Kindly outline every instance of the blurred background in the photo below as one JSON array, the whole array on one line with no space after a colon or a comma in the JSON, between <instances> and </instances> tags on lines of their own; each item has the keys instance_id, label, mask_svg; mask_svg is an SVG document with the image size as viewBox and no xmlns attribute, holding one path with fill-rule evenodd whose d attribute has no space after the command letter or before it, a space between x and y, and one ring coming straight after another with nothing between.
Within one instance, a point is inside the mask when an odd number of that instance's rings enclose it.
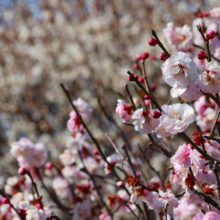
<instances>
[{"instance_id":1,"label":"blurred background","mask_svg":"<svg viewBox=\"0 0 220 220\"><path fill-rule=\"evenodd\" d=\"M89 102L93 109L93 118L89 125L98 140L105 146L106 142L106 132L119 144L123 143L118 131L102 114L98 104L95 89L99 95L104 107L109 114L114 116L118 124L125 132L130 142L135 145L143 139L143 146L147 139L133 131L129 126L125 126L115 114L115 109L118 97L127 100L125 85L128 81L126 71L130 70L140 75L139 70L134 70L135 54L147 51L153 56L145 62L150 84L158 84L161 88L155 91L155 96L161 104L167 103L169 96L169 91L161 78L160 66L162 62L158 58L160 51L157 47L150 47L147 42L151 35L151 27L155 30L161 40L165 43L162 32L168 22L173 21L176 27L186 24L190 26L198 11L207 11L218 5L218 0L124 0L45 0L41 1L35 0L0 0L0 157L5 158L0 160L0 166L8 176L17 172L7 165L11 163L17 166L9 151L10 144L24 135L34 142L43 142L50 151L52 157L56 158L58 153L64 150L66 143L66 139L69 133L65 127L71 110L70 106L60 87L60 82L64 84L69 90L73 99L80 97ZM132 82L128 85L131 91L135 91Z\"/></svg>"}]
</instances>

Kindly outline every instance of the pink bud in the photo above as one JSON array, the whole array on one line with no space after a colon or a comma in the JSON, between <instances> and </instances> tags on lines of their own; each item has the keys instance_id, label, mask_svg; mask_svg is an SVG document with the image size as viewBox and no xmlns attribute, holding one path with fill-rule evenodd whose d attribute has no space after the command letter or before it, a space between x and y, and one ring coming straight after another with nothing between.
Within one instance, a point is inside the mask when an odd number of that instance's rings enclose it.
<instances>
[{"instance_id":1,"label":"pink bud","mask_svg":"<svg viewBox=\"0 0 220 220\"><path fill-rule=\"evenodd\" d=\"M20 167L18 170L18 174L20 175L24 175L27 174L28 171L23 167Z\"/></svg>"},{"instance_id":2,"label":"pink bud","mask_svg":"<svg viewBox=\"0 0 220 220\"><path fill-rule=\"evenodd\" d=\"M53 167L53 163L51 163L50 161L46 163L45 168L51 170Z\"/></svg>"},{"instance_id":3,"label":"pink bud","mask_svg":"<svg viewBox=\"0 0 220 220\"><path fill-rule=\"evenodd\" d=\"M149 100L151 100L152 97L151 96L146 94L144 97L144 99Z\"/></svg>"},{"instance_id":4,"label":"pink bud","mask_svg":"<svg viewBox=\"0 0 220 220\"><path fill-rule=\"evenodd\" d=\"M128 78L129 81L134 81L132 77L129 75ZM136 76L136 75L132 73L132 74L138 81L138 76Z\"/></svg>"},{"instance_id":5,"label":"pink bud","mask_svg":"<svg viewBox=\"0 0 220 220\"><path fill-rule=\"evenodd\" d=\"M197 53L197 58L201 60L203 60L207 58L208 56L208 54L203 51L201 51Z\"/></svg>"},{"instance_id":6,"label":"pink bud","mask_svg":"<svg viewBox=\"0 0 220 220\"><path fill-rule=\"evenodd\" d=\"M37 207L38 210L41 209L41 205L38 203L34 205L36 206L34 207Z\"/></svg>"},{"instance_id":7,"label":"pink bud","mask_svg":"<svg viewBox=\"0 0 220 220\"><path fill-rule=\"evenodd\" d=\"M155 60L156 58L155 54L151 54L153 55L150 55L150 59Z\"/></svg>"},{"instance_id":8,"label":"pink bud","mask_svg":"<svg viewBox=\"0 0 220 220\"><path fill-rule=\"evenodd\" d=\"M94 149L93 152L94 155L99 155L99 153L97 149Z\"/></svg>"},{"instance_id":9,"label":"pink bud","mask_svg":"<svg viewBox=\"0 0 220 220\"><path fill-rule=\"evenodd\" d=\"M156 88L158 86L156 84L152 84L151 89L152 87L153 92Z\"/></svg>"},{"instance_id":10,"label":"pink bud","mask_svg":"<svg viewBox=\"0 0 220 220\"><path fill-rule=\"evenodd\" d=\"M144 81L143 77L138 77L138 81L141 83L145 82Z\"/></svg>"},{"instance_id":11,"label":"pink bud","mask_svg":"<svg viewBox=\"0 0 220 220\"><path fill-rule=\"evenodd\" d=\"M145 105L148 106L149 106L150 101L148 100L144 100Z\"/></svg>"},{"instance_id":12,"label":"pink bud","mask_svg":"<svg viewBox=\"0 0 220 220\"><path fill-rule=\"evenodd\" d=\"M133 63L133 68L136 69L138 69L138 64L136 62L134 65Z\"/></svg>"},{"instance_id":13,"label":"pink bud","mask_svg":"<svg viewBox=\"0 0 220 220\"><path fill-rule=\"evenodd\" d=\"M141 54L136 54L135 58L137 59L135 60L140 60L141 58Z\"/></svg>"},{"instance_id":14,"label":"pink bud","mask_svg":"<svg viewBox=\"0 0 220 220\"><path fill-rule=\"evenodd\" d=\"M124 182L123 181L119 181L115 184L119 187L124 187Z\"/></svg>"},{"instance_id":15,"label":"pink bud","mask_svg":"<svg viewBox=\"0 0 220 220\"><path fill-rule=\"evenodd\" d=\"M209 16L209 12L208 11L204 11L206 12L203 12L203 17L208 17Z\"/></svg>"},{"instance_id":16,"label":"pink bud","mask_svg":"<svg viewBox=\"0 0 220 220\"><path fill-rule=\"evenodd\" d=\"M202 17L202 13L197 13L197 17L199 18Z\"/></svg>"},{"instance_id":17,"label":"pink bud","mask_svg":"<svg viewBox=\"0 0 220 220\"><path fill-rule=\"evenodd\" d=\"M163 52L161 54L160 52L159 59L161 60L165 60L169 57Z\"/></svg>"},{"instance_id":18,"label":"pink bud","mask_svg":"<svg viewBox=\"0 0 220 220\"><path fill-rule=\"evenodd\" d=\"M155 38L151 38L148 40L148 44L151 46L155 46L159 43L158 40L154 39Z\"/></svg>"},{"instance_id":19,"label":"pink bud","mask_svg":"<svg viewBox=\"0 0 220 220\"><path fill-rule=\"evenodd\" d=\"M141 57L143 60L147 59L149 57L149 53L148 52L144 52Z\"/></svg>"},{"instance_id":20,"label":"pink bud","mask_svg":"<svg viewBox=\"0 0 220 220\"><path fill-rule=\"evenodd\" d=\"M151 114L152 117L156 119L158 119L161 115L162 114L158 111L153 111Z\"/></svg>"},{"instance_id":21,"label":"pink bud","mask_svg":"<svg viewBox=\"0 0 220 220\"><path fill-rule=\"evenodd\" d=\"M212 30L209 30L206 35L206 39L208 40L212 39L216 36L216 32Z\"/></svg>"},{"instance_id":22,"label":"pink bud","mask_svg":"<svg viewBox=\"0 0 220 220\"><path fill-rule=\"evenodd\" d=\"M4 204L9 204L10 202L10 201L7 197L3 197L5 198L2 198L1 203Z\"/></svg>"}]
</instances>

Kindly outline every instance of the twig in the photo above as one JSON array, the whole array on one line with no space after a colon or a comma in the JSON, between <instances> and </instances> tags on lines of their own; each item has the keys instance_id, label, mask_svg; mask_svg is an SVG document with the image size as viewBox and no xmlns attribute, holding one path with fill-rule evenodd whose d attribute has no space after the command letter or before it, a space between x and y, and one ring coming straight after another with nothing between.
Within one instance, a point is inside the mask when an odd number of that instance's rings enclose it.
<instances>
[{"instance_id":1,"label":"twig","mask_svg":"<svg viewBox=\"0 0 220 220\"><path fill-rule=\"evenodd\" d=\"M100 191L100 189L99 189L93 176L90 174L85 165L81 155L79 150L78 153L78 154L81 161L83 165L83 167L85 170L87 174L91 179L94 185L96 191L99 197L102 204L106 209L108 213L111 217L113 220L113 215L106 204L103 199L103 197Z\"/></svg>"},{"instance_id":2,"label":"twig","mask_svg":"<svg viewBox=\"0 0 220 220\"><path fill-rule=\"evenodd\" d=\"M220 114L220 110L218 110L218 112L216 116L215 121L212 128L210 135L210 137L212 137L214 133L214 131L216 127L217 122Z\"/></svg>"},{"instance_id":3,"label":"twig","mask_svg":"<svg viewBox=\"0 0 220 220\"><path fill-rule=\"evenodd\" d=\"M136 109L137 109L133 100L133 98L128 88L128 86L126 83L125 88L128 94L130 100L133 107L134 112Z\"/></svg>"},{"instance_id":4,"label":"twig","mask_svg":"<svg viewBox=\"0 0 220 220\"><path fill-rule=\"evenodd\" d=\"M211 56L209 46L209 40L206 39L202 30L201 26L199 25L198 24L197 29L200 33L204 41L206 48L207 53L208 55L208 59L207 57L208 62L211 62Z\"/></svg>"},{"instance_id":5,"label":"twig","mask_svg":"<svg viewBox=\"0 0 220 220\"><path fill-rule=\"evenodd\" d=\"M118 155L119 155L122 160L124 160L124 158L120 152L115 144L107 133L105 133L105 135L115 150Z\"/></svg>"},{"instance_id":6,"label":"twig","mask_svg":"<svg viewBox=\"0 0 220 220\"><path fill-rule=\"evenodd\" d=\"M120 179L118 175L115 171L111 164L108 162L99 144L92 134L83 120L76 107L73 103L70 96L68 91L66 89L62 83L60 84L63 90L69 101L69 102L76 113L81 123L89 135L91 139L96 146L99 152L103 159L108 165L112 172L116 177L119 181Z\"/></svg>"},{"instance_id":7,"label":"twig","mask_svg":"<svg viewBox=\"0 0 220 220\"><path fill-rule=\"evenodd\" d=\"M220 185L219 172L219 168L217 163L214 163L214 167L215 166L213 171L216 177L218 189L218 194L219 202L220 204Z\"/></svg>"},{"instance_id":8,"label":"twig","mask_svg":"<svg viewBox=\"0 0 220 220\"><path fill-rule=\"evenodd\" d=\"M172 156L170 152L165 148L156 142L151 135L152 134L148 134L148 136L151 142L150 144L151 144L155 146L161 150L166 157L171 158Z\"/></svg>"},{"instance_id":9,"label":"twig","mask_svg":"<svg viewBox=\"0 0 220 220\"><path fill-rule=\"evenodd\" d=\"M206 93L201 90L200 90L203 94L209 97L220 107L220 103L219 98L215 97L214 95L210 93Z\"/></svg>"},{"instance_id":10,"label":"twig","mask_svg":"<svg viewBox=\"0 0 220 220\"><path fill-rule=\"evenodd\" d=\"M118 195L117 195L126 207L127 207L137 220L139 220L138 216L137 216L127 203Z\"/></svg>"},{"instance_id":11,"label":"twig","mask_svg":"<svg viewBox=\"0 0 220 220\"><path fill-rule=\"evenodd\" d=\"M180 198L180 197L184 196L185 192L184 190L183 192L175 195L176 198Z\"/></svg>"},{"instance_id":12,"label":"twig","mask_svg":"<svg viewBox=\"0 0 220 220\"><path fill-rule=\"evenodd\" d=\"M123 124L133 127L135 126L133 124L128 122L124 122Z\"/></svg>"},{"instance_id":13,"label":"twig","mask_svg":"<svg viewBox=\"0 0 220 220\"><path fill-rule=\"evenodd\" d=\"M152 34L159 43L158 44L159 46L164 52L169 58L170 56L170 55L165 48L157 36L156 32L152 29Z\"/></svg>"},{"instance_id":14,"label":"twig","mask_svg":"<svg viewBox=\"0 0 220 220\"><path fill-rule=\"evenodd\" d=\"M220 163L220 161L210 156L201 150L184 132L180 132L182 133L178 133L180 137L181 137L187 142L191 144L203 157L213 162L214 162L216 161L219 165Z\"/></svg>"},{"instance_id":15,"label":"twig","mask_svg":"<svg viewBox=\"0 0 220 220\"><path fill-rule=\"evenodd\" d=\"M67 211L67 213L73 209L71 209L63 205L59 200L54 193L50 192L47 187L44 183L44 182L41 176L39 171L38 170L37 168L36 171L35 171L43 187L49 195L51 199L57 206L57 207L66 213Z\"/></svg>"},{"instance_id":16,"label":"twig","mask_svg":"<svg viewBox=\"0 0 220 220\"><path fill-rule=\"evenodd\" d=\"M61 218L56 215L58 214L56 214L52 211L50 211L50 218L52 218L56 220L61 220Z\"/></svg>"},{"instance_id":17,"label":"twig","mask_svg":"<svg viewBox=\"0 0 220 220\"><path fill-rule=\"evenodd\" d=\"M13 205L10 201L10 198L6 195L2 189L0 189L0 195L2 195L2 196L7 198L9 202L10 207L13 209L22 220L25 220L25 217L18 212L18 211Z\"/></svg>"},{"instance_id":18,"label":"twig","mask_svg":"<svg viewBox=\"0 0 220 220\"><path fill-rule=\"evenodd\" d=\"M217 203L213 200L212 199L209 195L203 194L203 193L198 191L191 186L189 186L190 190L200 197L202 199L207 203L210 204L216 208L220 211L220 208L218 203Z\"/></svg>"},{"instance_id":19,"label":"twig","mask_svg":"<svg viewBox=\"0 0 220 220\"><path fill-rule=\"evenodd\" d=\"M138 143L138 147L141 152L143 157L152 171L158 176L160 180L161 180L159 172L155 170L155 168L151 165L149 161L146 157L144 152L140 145Z\"/></svg>"},{"instance_id":20,"label":"twig","mask_svg":"<svg viewBox=\"0 0 220 220\"><path fill-rule=\"evenodd\" d=\"M214 140L215 141L219 143L220 143L220 139L207 136L203 136L207 139Z\"/></svg>"},{"instance_id":21,"label":"twig","mask_svg":"<svg viewBox=\"0 0 220 220\"><path fill-rule=\"evenodd\" d=\"M108 113L105 109L101 102L100 98L98 94L97 89L95 89L96 97L99 105L103 113L107 120L113 124L114 124L123 140L124 141L128 144L128 148L130 152L132 150L131 147L131 146L125 134L116 121L112 115L108 114Z\"/></svg>"},{"instance_id":22,"label":"twig","mask_svg":"<svg viewBox=\"0 0 220 220\"><path fill-rule=\"evenodd\" d=\"M128 75L132 76L131 77L136 83L145 93L145 94L150 95L138 80L134 77L130 71L127 71ZM161 113L162 110L160 106L159 106L152 96L151 95L151 100L152 102Z\"/></svg>"},{"instance_id":23,"label":"twig","mask_svg":"<svg viewBox=\"0 0 220 220\"><path fill-rule=\"evenodd\" d=\"M123 152L124 151L126 158L126 160L128 163L132 172L133 176L137 178L138 179L136 172L132 163L130 157L126 148L126 144L125 143L122 147Z\"/></svg>"},{"instance_id":24,"label":"twig","mask_svg":"<svg viewBox=\"0 0 220 220\"><path fill-rule=\"evenodd\" d=\"M151 95L151 92L150 91L148 82L146 73L145 64L145 59L141 61L142 72L145 85L145 87L148 93ZM150 110L154 109L153 108L151 100L149 103L150 107Z\"/></svg>"},{"instance_id":25,"label":"twig","mask_svg":"<svg viewBox=\"0 0 220 220\"><path fill-rule=\"evenodd\" d=\"M204 141L202 135L200 133L200 139L202 144L203 150L205 153L206 155L207 153L207 152L205 148Z\"/></svg>"},{"instance_id":26,"label":"twig","mask_svg":"<svg viewBox=\"0 0 220 220\"><path fill-rule=\"evenodd\" d=\"M32 184L33 188L34 186L35 191L37 194L38 198L37 199L39 202L42 210L43 210L43 206L42 202L41 198L42 200L42 196L39 195L41 194L39 194L37 186L32 177L31 173L28 171L27 170L27 174L31 180ZM35 168L35 172L37 169L38 168Z\"/></svg>"}]
</instances>

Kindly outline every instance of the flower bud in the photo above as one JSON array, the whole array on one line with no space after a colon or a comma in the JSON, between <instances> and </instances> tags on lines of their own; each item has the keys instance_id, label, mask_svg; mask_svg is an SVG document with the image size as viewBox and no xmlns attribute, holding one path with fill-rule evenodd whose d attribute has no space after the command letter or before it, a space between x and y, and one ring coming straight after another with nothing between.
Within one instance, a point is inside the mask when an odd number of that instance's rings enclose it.
<instances>
[{"instance_id":1,"label":"flower bud","mask_svg":"<svg viewBox=\"0 0 220 220\"><path fill-rule=\"evenodd\" d=\"M149 100L151 100L152 97L151 96L146 94L144 97L144 99Z\"/></svg>"},{"instance_id":2,"label":"flower bud","mask_svg":"<svg viewBox=\"0 0 220 220\"><path fill-rule=\"evenodd\" d=\"M7 197L3 197L1 201L2 204L9 204L10 202L10 201Z\"/></svg>"},{"instance_id":3,"label":"flower bud","mask_svg":"<svg viewBox=\"0 0 220 220\"><path fill-rule=\"evenodd\" d=\"M155 46L159 43L158 40L154 39L155 38L151 38L148 40L148 44L151 46Z\"/></svg>"},{"instance_id":4,"label":"flower bud","mask_svg":"<svg viewBox=\"0 0 220 220\"><path fill-rule=\"evenodd\" d=\"M209 12L208 11L204 11L206 12L203 12L203 17L208 17L209 16Z\"/></svg>"},{"instance_id":5,"label":"flower bud","mask_svg":"<svg viewBox=\"0 0 220 220\"><path fill-rule=\"evenodd\" d=\"M35 206L38 210L41 209L41 205L38 203L36 204L35 205Z\"/></svg>"},{"instance_id":6,"label":"flower bud","mask_svg":"<svg viewBox=\"0 0 220 220\"><path fill-rule=\"evenodd\" d=\"M93 152L94 155L99 155L99 153L97 149L94 149Z\"/></svg>"},{"instance_id":7,"label":"flower bud","mask_svg":"<svg viewBox=\"0 0 220 220\"><path fill-rule=\"evenodd\" d=\"M203 60L207 58L208 56L208 54L203 51L201 51L197 53L197 58L201 60Z\"/></svg>"},{"instance_id":8,"label":"flower bud","mask_svg":"<svg viewBox=\"0 0 220 220\"><path fill-rule=\"evenodd\" d=\"M212 39L216 36L216 32L212 30L209 30L206 35L206 39L208 40Z\"/></svg>"},{"instance_id":9,"label":"flower bud","mask_svg":"<svg viewBox=\"0 0 220 220\"><path fill-rule=\"evenodd\" d=\"M132 77L129 75L128 78L129 81L134 81ZM131 74L137 79L138 81L138 76L134 75L136 74Z\"/></svg>"},{"instance_id":10,"label":"flower bud","mask_svg":"<svg viewBox=\"0 0 220 220\"><path fill-rule=\"evenodd\" d=\"M199 18L203 17L202 16L202 13L197 13L196 17L197 16Z\"/></svg>"},{"instance_id":11,"label":"flower bud","mask_svg":"<svg viewBox=\"0 0 220 220\"><path fill-rule=\"evenodd\" d=\"M135 58L136 58L137 61L141 59L141 54L136 54Z\"/></svg>"},{"instance_id":12,"label":"flower bud","mask_svg":"<svg viewBox=\"0 0 220 220\"><path fill-rule=\"evenodd\" d=\"M153 92L156 88L158 86L156 84L152 84L151 89L152 87Z\"/></svg>"},{"instance_id":13,"label":"flower bud","mask_svg":"<svg viewBox=\"0 0 220 220\"><path fill-rule=\"evenodd\" d=\"M163 52L161 54L160 52L159 59L161 60L165 60L169 57Z\"/></svg>"},{"instance_id":14,"label":"flower bud","mask_svg":"<svg viewBox=\"0 0 220 220\"><path fill-rule=\"evenodd\" d=\"M115 184L119 187L124 187L124 182L123 181L119 181Z\"/></svg>"},{"instance_id":15,"label":"flower bud","mask_svg":"<svg viewBox=\"0 0 220 220\"><path fill-rule=\"evenodd\" d=\"M144 81L143 77L138 77L138 81L141 83L145 82Z\"/></svg>"},{"instance_id":16,"label":"flower bud","mask_svg":"<svg viewBox=\"0 0 220 220\"><path fill-rule=\"evenodd\" d=\"M148 52L144 52L141 57L143 60L147 59L149 57L149 53Z\"/></svg>"},{"instance_id":17,"label":"flower bud","mask_svg":"<svg viewBox=\"0 0 220 220\"><path fill-rule=\"evenodd\" d=\"M153 111L151 114L152 117L156 119L158 119L161 115L162 114L158 111Z\"/></svg>"},{"instance_id":18,"label":"flower bud","mask_svg":"<svg viewBox=\"0 0 220 220\"><path fill-rule=\"evenodd\" d=\"M51 170L53 167L53 163L51 163L50 161L46 163L45 168Z\"/></svg>"},{"instance_id":19,"label":"flower bud","mask_svg":"<svg viewBox=\"0 0 220 220\"><path fill-rule=\"evenodd\" d=\"M20 167L18 170L18 174L20 175L24 175L27 174L28 171L23 167Z\"/></svg>"},{"instance_id":20,"label":"flower bud","mask_svg":"<svg viewBox=\"0 0 220 220\"><path fill-rule=\"evenodd\" d=\"M133 68L136 69L138 69L139 68L137 63L135 63L134 65L133 63Z\"/></svg>"}]
</instances>

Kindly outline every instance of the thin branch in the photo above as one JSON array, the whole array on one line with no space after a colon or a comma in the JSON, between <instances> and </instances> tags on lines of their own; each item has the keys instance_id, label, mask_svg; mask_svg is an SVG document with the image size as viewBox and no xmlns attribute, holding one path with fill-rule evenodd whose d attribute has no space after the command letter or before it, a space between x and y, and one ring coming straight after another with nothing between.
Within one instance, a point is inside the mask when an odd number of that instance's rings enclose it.
<instances>
[{"instance_id":1,"label":"thin branch","mask_svg":"<svg viewBox=\"0 0 220 220\"><path fill-rule=\"evenodd\" d=\"M133 98L128 88L128 86L126 83L125 88L128 94L130 100L133 107L134 112L136 109L137 109L133 100Z\"/></svg>"},{"instance_id":2,"label":"thin branch","mask_svg":"<svg viewBox=\"0 0 220 220\"><path fill-rule=\"evenodd\" d=\"M214 166L215 166L213 170L214 173L216 177L218 189L218 194L219 202L220 204L220 185L219 172L219 168L217 163L215 163Z\"/></svg>"},{"instance_id":3,"label":"thin branch","mask_svg":"<svg viewBox=\"0 0 220 220\"><path fill-rule=\"evenodd\" d=\"M214 95L210 93L206 93L201 90L200 90L203 94L209 97L220 107L220 103L219 98L215 97Z\"/></svg>"},{"instance_id":4,"label":"thin branch","mask_svg":"<svg viewBox=\"0 0 220 220\"><path fill-rule=\"evenodd\" d=\"M200 33L204 41L206 48L207 53L208 55L208 59L207 57L208 62L211 62L211 56L209 46L209 40L206 39L202 30L201 26L199 25L198 24L197 29Z\"/></svg>"},{"instance_id":5,"label":"thin branch","mask_svg":"<svg viewBox=\"0 0 220 220\"><path fill-rule=\"evenodd\" d=\"M219 143L220 145L220 139L219 138L215 138L207 136L204 135L205 138L208 139L213 140Z\"/></svg>"},{"instance_id":6,"label":"thin branch","mask_svg":"<svg viewBox=\"0 0 220 220\"><path fill-rule=\"evenodd\" d=\"M151 95L150 88L149 90L149 85L146 73L145 64L145 59L141 61L142 72L145 85L145 87L148 93ZM151 100L149 103L150 106L150 110L154 109L153 108Z\"/></svg>"},{"instance_id":7,"label":"thin branch","mask_svg":"<svg viewBox=\"0 0 220 220\"><path fill-rule=\"evenodd\" d=\"M127 71L128 75L132 76L131 77L136 83L145 93L145 94L150 95L138 80L134 77L130 71ZM150 97L152 97L151 100L152 102L161 113L162 110L160 106L159 106L152 96Z\"/></svg>"},{"instance_id":8,"label":"thin branch","mask_svg":"<svg viewBox=\"0 0 220 220\"><path fill-rule=\"evenodd\" d=\"M152 29L152 34L159 43L158 44L159 46L164 52L169 58L170 56L170 55L165 48L157 36L156 32Z\"/></svg>"},{"instance_id":9,"label":"thin branch","mask_svg":"<svg viewBox=\"0 0 220 220\"><path fill-rule=\"evenodd\" d=\"M205 148L204 141L202 135L200 133L200 139L202 144L203 150L205 153L206 155L207 153L207 152Z\"/></svg>"},{"instance_id":10,"label":"thin branch","mask_svg":"<svg viewBox=\"0 0 220 220\"><path fill-rule=\"evenodd\" d=\"M117 195L126 207L127 207L137 220L139 220L139 218L138 217L130 207L128 204L129 203L127 203L118 195Z\"/></svg>"}]
</instances>

